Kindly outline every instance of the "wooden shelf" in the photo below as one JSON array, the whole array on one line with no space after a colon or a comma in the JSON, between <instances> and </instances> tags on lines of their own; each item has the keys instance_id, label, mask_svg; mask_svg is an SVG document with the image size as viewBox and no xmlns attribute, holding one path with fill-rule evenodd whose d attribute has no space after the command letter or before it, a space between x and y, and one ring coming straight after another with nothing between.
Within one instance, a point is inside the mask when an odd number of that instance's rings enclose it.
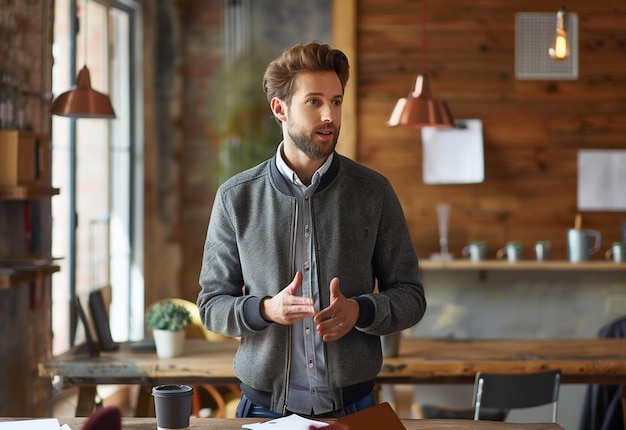
<instances>
[{"instance_id":1,"label":"wooden shelf","mask_svg":"<svg viewBox=\"0 0 626 430\"><path fill-rule=\"evenodd\" d=\"M425 259L421 259L419 263L421 270L485 270L512 271L516 270L531 271L626 271L626 263L617 263L610 261L589 261L577 263L572 263L565 260L556 260L539 262L531 260L522 260L517 262L511 263L501 260L487 260L479 262L474 262L467 260L438 261Z\"/></svg>"},{"instance_id":2,"label":"wooden shelf","mask_svg":"<svg viewBox=\"0 0 626 430\"><path fill-rule=\"evenodd\" d=\"M55 195L59 194L59 189L43 185L24 185L20 186L0 186L0 200L23 200L36 199L49 198Z\"/></svg>"},{"instance_id":3,"label":"wooden shelf","mask_svg":"<svg viewBox=\"0 0 626 430\"><path fill-rule=\"evenodd\" d=\"M60 266L51 264L49 265L41 265L29 267L0 268L0 290L8 289L16 285L30 282L35 280L41 276L48 276L60 270Z\"/></svg>"}]
</instances>

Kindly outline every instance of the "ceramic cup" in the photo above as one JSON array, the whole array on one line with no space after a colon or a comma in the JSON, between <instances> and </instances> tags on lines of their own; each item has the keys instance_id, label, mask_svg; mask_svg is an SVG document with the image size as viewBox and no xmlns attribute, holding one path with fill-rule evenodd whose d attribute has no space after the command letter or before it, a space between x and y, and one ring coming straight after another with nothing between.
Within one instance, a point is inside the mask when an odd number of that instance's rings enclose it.
<instances>
[{"instance_id":1,"label":"ceramic cup","mask_svg":"<svg viewBox=\"0 0 626 430\"><path fill-rule=\"evenodd\" d=\"M626 258L625 247L623 243L619 242L614 242L611 247L606 251L605 256L606 258L618 263L622 262L626 262Z\"/></svg>"},{"instance_id":2,"label":"ceramic cup","mask_svg":"<svg viewBox=\"0 0 626 430\"><path fill-rule=\"evenodd\" d=\"M189 428L193 390L190 386L186 385L170 384L154 386L152 392L155 404L155 411L158 430L185 430Z\"/></svg>"},{"instance_id":3,"label":"ceramic cup","mask_svg":"<svg viewBox=\"0 0 626 430\"><path fill-rule=\"evenodd\" d=\"M537 241L535 244L535 256L537 261L544 261L550 259L551 251L551 241Z\"/></svg>"},{"instance_id":4,"label":"ceramic cup","mask_svg":"<svg viewBox=\"0 0 626 430\"><path fill-rule=\"evenodd\" d=\"M462 255L467 258L468 258L472 261L480 261L485 260L486 256L487 245L486 242L480 241L474 241L476 242L471 242L466 246L462 250Z\"/></svg>"},{"instance_id":5,"label":"ceramic cup","mask_svg":"<svg viewBox=\"0 0 626 430\"><path fill-rule=\"evenodd\" d=\"M601 243L601 234L598 230L582 229L569 229L567 236L568 256L570 262L580 262L589 260L591 255L595 253L600 249ZM591 245L591 241L592 237L594 241L593 245Z\"/></svg>"},{"instance_id":6,"label":"ceramic cup","mask_svg":"<svg viewBox=\"0 0 626 430\"><path fill-rule=\"evenodd\" d=\"M522 256L522 244L517 241L508 241L505 246L497 251L496 256L499 259L506 257L508 262L515 262L521 260Z\"/></svg>"}]
</instances>

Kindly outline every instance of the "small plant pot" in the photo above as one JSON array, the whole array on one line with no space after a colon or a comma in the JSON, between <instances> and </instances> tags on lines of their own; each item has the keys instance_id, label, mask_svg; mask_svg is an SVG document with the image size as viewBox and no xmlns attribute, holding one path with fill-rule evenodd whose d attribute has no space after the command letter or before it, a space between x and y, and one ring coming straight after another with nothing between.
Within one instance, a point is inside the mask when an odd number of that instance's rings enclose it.
<instances>
[{"instance_id":1,"label":"small plant pot","mask_svg":"<svg viewBox=\"0 0 626 430\"><path fill-rule=\"evenodd\" d=\"M153 334L158 357L163 358L173 358L182 355L184 351L184 345L186 330L173 331L167 330L153 329Z\"/></svg>"}]
</instances>

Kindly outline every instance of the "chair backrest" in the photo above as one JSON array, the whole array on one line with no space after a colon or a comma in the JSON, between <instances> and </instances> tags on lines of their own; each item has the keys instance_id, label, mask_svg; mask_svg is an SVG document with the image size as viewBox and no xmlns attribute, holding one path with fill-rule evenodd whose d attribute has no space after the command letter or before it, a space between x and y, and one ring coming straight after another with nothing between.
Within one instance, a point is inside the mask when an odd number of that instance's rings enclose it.
<instances>
[{"instance_id":1,"label":"chair backrest","mask_svg":"<svg viewBox=\"0 0 626 430\"><path fill-rule=\"evenodd\" d=\"M552 370L554 371L520 374L510 374L478 373L475 380L473 400L474 410L474 420L480 419L480 408L514 409L534 407L548 404L552 404L552 422L556 422L561 370Z\"/></svg>"}]
</instances>

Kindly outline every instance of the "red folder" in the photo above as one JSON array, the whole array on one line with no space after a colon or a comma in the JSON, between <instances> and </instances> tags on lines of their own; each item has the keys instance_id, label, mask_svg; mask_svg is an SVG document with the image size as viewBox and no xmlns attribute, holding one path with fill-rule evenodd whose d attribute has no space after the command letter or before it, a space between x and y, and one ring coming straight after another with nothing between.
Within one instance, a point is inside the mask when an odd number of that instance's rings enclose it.
<instances>
[{"instance_id":1,"label":"red folder","mask_svg":"<svg viewBox=\"0 0 626 430\"><path fill-rule=\"evenodd\" d=\"M348 426L350 430L378 430L382 429L389 430L407 430L389 403L385 402L376 405L367 409L353 413L337 419L336 422L344 424Z\"/></svg>"}]
</instances>

